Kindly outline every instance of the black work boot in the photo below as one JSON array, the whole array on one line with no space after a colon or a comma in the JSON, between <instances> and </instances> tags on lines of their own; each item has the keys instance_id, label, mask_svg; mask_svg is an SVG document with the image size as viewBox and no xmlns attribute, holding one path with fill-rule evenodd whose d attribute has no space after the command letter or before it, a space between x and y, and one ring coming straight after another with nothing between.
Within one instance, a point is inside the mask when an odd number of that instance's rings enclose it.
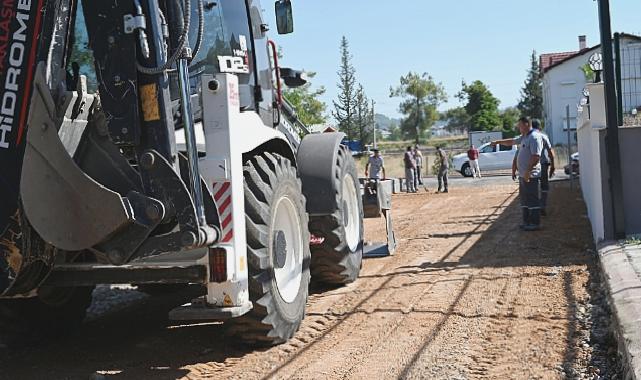
<instances>
[{"instance_id":1,"label":"black work boot","mask_svg":"<svg viewBox=\"0 0 641 380\"><path fill-rule=\"evenodd\" d=\"M540 229L540 209L533 209L529 211L530 215L529 222L526 229L526 230L531 231Z\"/></svg>"},{"instance_id":2,"label":"black work boot","mask_svg":"<svg viewBox=\"0 0 641 380\"><path fill-rule=\"evenodd\" d=\"M522 229L523 229L530 224L530 212L528 208L524 207L522 207L522 223L519 227Z\"/></svg>"}]
</instances>

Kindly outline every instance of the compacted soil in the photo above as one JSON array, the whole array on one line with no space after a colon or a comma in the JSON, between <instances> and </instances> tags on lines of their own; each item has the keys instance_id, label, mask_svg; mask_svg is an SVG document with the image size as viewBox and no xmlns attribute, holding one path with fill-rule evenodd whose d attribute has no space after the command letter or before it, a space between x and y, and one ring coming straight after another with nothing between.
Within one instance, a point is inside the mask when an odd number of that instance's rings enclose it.
<instances>
[{"instance_id":1,"label":"compacted soil","mask_svg":"<svg viewBox=\"0 0 641 380\"><path fill-rule=\"evenodd\" d=\"M327 289L314 285L309 300L306 317L298 334L288 343L266 350L239 346L223 337L221 323L182 325L166 320L167 311L183 301L181 293L151 298L128 288L98 288L89 318L78 332L63 340L28 344L24 347L0 347L0 378L85 379L121 378L256 379L266 378L291 379L495 378L499 379L616 378L620 371L607 326L608 311L603 299L588 218L578 190L571 190L567 181L553 184L550 207L541 232L523 232L518 229L520 212L515 184L504 178L495 180L469 181L450 189L450 194L419 193L395 195L393 215L399 246L395 256L365 259L360 279L346 287ZM383 219L366 221L366 240L381 240L384 235Z\"/></svg>"}]
</instances>

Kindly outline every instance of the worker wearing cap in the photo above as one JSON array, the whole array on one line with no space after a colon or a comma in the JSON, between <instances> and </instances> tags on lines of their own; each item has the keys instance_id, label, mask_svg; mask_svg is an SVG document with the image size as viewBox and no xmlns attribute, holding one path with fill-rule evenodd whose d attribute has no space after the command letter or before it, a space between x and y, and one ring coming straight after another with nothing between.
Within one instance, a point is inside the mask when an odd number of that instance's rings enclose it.
<instances>
[{"instance_id":1,"label":"worker wearing cap","mask_svg":"<svg viewBox=\"0 0 641 380\"><path fill-rule=\"evenodd\" d=\"M545 133L541 131L541 122L537 119L532 119L532 128L537 131L541 135L543 146L543 151L540 158L541 167L540 184L541 215L546 217L546 212L547 200L549 192L549 178L554 177L555 167L555 153L548 137Z\"/></svg>"},{"instance_id":2,"label":"worker wearing cap","mask_svg":"<svg viewBox=\"0 0 641 380\"><path fill-rule=\"evenodd\" d=\"M373 149L373 154L369 158L365 168L365 176L371 179L381 179L381 171L382 173L382 179L386 179L383 157L380 155L380 151L377 149Z\"/></svg>"}]
</instances>

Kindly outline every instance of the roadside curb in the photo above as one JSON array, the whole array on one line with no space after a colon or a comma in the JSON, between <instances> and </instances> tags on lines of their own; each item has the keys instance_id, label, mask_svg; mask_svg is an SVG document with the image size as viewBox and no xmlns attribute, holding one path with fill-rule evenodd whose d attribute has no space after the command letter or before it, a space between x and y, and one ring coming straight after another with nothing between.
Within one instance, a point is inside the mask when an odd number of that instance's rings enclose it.
<instances>
[{"instance_id":1,"label":"roadside curb","mask_svg":"<svg viewBox=\"0 0 641 380\"><path fill-rule=\"evenodd\" d=\"M637 268L641 268L641 245L623 245L616 242L610 241L599 244L598 249L598 254L603 277L606 287L608 300L612 313L612 329L617 340L624 365L624 379L641 379L641 278Z\"/></svg>"}]
</instances>

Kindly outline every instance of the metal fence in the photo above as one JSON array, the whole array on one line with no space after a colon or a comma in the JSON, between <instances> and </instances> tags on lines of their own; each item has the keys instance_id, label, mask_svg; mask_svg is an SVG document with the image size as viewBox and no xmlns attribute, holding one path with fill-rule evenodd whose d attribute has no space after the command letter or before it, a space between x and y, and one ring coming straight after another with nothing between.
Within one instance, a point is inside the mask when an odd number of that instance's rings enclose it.
<instances>
[{"instance_id":1,"label":"metal fence","mask_svg":"<svg viewBox=\"0 0 641 380\"><path fill-rule=\"evenodd\" d=\"M619 114L628 115L635 109L641 107L641 41L638 43L632 43L622 44L619 34L615 34L615 54L618 56L615 62L617 75L620 75L617 82L620 86L618 90L618 96ZM620 41L616 41L617 37Z\"/></svg>"}]
</instances>

